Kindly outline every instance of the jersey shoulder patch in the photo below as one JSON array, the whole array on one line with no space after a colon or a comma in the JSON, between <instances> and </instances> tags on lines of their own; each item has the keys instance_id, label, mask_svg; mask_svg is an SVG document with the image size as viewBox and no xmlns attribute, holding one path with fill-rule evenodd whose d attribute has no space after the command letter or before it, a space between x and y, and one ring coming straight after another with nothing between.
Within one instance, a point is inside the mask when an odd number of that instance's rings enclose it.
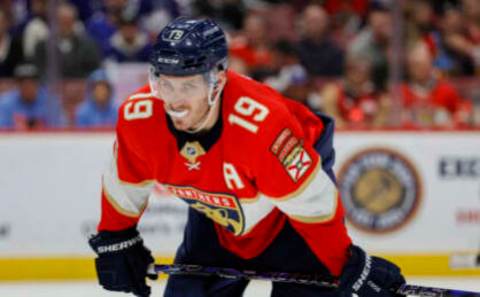
<instances>
[{"instance_id":1,"label":"jersey shoulder patch","mask_svg":"<svg viewBox=\"0 0 480 297\"><path fill-rule=\"evenodd\" d=\"M270 147L270 152L275 156L291 178L293 182L297 182L308 170L312 164L312 158L308 152L304 147L304 140L295 135L290 128L284 128L275 138Z\"/></svg>"}]
</instances>

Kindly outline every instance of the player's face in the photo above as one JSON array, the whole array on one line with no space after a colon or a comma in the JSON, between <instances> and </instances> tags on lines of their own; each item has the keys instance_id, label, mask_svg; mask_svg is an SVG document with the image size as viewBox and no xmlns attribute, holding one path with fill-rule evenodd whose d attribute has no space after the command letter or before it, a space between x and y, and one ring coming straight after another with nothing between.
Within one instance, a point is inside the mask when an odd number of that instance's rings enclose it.
<instances>
[{"instance_id":1,"label":"player's face","mask_svg":"<svg viewBox=\"0 0 480 297\"><path fill-rule=\"evenodd\" d=\"M158 79L158 92L161 98L165 103L165 108L168 112L176 129L181 130L194 130L208 112L208 94L209 86L203 75L199 74L190 76L182 77L161 75Z\"/></svg>"}]
</instances>

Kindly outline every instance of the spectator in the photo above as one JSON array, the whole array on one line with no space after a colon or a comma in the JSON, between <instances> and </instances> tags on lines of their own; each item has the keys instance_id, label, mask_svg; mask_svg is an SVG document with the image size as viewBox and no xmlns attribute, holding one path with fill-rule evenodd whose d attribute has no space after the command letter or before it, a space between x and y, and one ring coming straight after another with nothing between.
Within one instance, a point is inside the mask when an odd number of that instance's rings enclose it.
<instances>
[{"instance_id":1,"label":"spectator","mask_svg":"<svg viewBox=\"0 0 480 297\"><path fill-rule=\"evenodd\" d=\"M148 60L151 47L148 35L140 30L136 18L132 18L122 17L119 23L119 29L110 39L110 48L107 54L107 58L119 62L147 62Z\"/></svg>"},{"instance_id":2,"label":"spectator","mask_svg":"<svg viewBox=\"0 0 480 297\"><path fill-rule=\"evenodd\" d=\"M242 31L242 34L233 38L230 44L230 55L233 60L240 59L248 69L249 74L253 74L257 71L262 71L265 69L270 69L271 61L272 57L271 56L270 42L268 39L267 27L266 20L254 13L249 13L244 20L244 27Z\"/></svg>"},{"instance_id":3,"label":"spectator","mask_svg":"<svg viewBox=\"0 0 480 297\"><path fill-rule=\"evenodd\" d=\"M77 10L78 14L78 18L83 22L87 21L93 14L95 9L98 4L96 6L95 3L96 1L75 0L74 0L69 0L69 2L75 6Z\"/></svg>"},{"instance_id":4,"label":"spectator","mask_svg":"<svg viewBox=\"0 0 480 297\"><path fill-rule=\"evenodd\" d=\"M435 55L434 65L445 73L451 75L455 76L474 75L474 63L473 56L475 52L472 45L465 36L464 23L462 12L458 8L450 7L444 12L440 24L440 31L434 33Z\"/></svg>"},{"instance_id":5,"label":"spectator","mask_svg":"<svg viewBox=\"0 0 480 297\"><path fill-rule=\"evenodd\" d=\"M344 58L343 51L328 37L329 17L325 10L320 5L311 5L306 7L301 18L302 20L301 33L302 37L298 45L300 60L310 75L330 77L335 76L340 76L342 73Z\"/></svg>"},{"instance_id":6,"label":"spectator","mask_svg":"<svg viewBox=\"0 0 480 297\"><path fill-rule=\"evenodd\" d=\"M104 6L104 10L99 10L94 13L89 19L86 23L86 28L88 33L95 41L101 50L102 54L104 55L108 52L110 44L109 41L112 35L116 32L119 21L125 9L127 4L127 0L103 0Z\"/></svg>"},{"instance_id":7,"label":"spectator","mask_svg":"<svg viewBox=\"0 0 480 297\"><path fill-rule=\"evenodd\" d=\"M362 25L366 17L371 0L322 0L322 5L329 15L330 22L330 35L333 41L342 49L346 48L349 41L353 39Z\"/></svg>"},{"instance_id":8,"label":"spectator","mask_svg":"<svg viewBox=\"0 0 480 297\"><path fill-rule=\"evenodd\" d=\"M179 16L179 10L178 3L174 0L159 0L155 1L147 0L104 0L100 1L92 1L95 5L94 13L86 22L86 28L89 34L95 41L100 48L104 57L110 51L110 39L117 30L120 22L121 18L131 18L135 16L139 19L141 26L154 36L159 32L164 25L173 17ZM76 0L76 2L81 2L81 0Z\"/></svg>"},{"instance_id":9,"label":"spectator","mask_svg":"<svg viewBox=\"0 0 480 297\"><path fill-rule=\"evenodd\" d=\"M156 1L152 1L152 9L148 13L140 18L140 27L147 32L150 37L150 40L154 40L158 35L159 32L173 19L180 15L180 7L179 3L175 0L158 0Z\"/></svg>"},{"instance_id":10,"label":"spectator","mask_svg":"<svg viewBox=\"0 0 480 297\"><path fill-rule=\"evenodd\" d=\"M23 31L25 25L30 16L31 9L28 8L29 4L31 4L31 0L29 1L9 0L5 0L0 2L0 10L2 10L9 22L10 26L10 30L9 30L11 34L15 34Z\"/></svg>"},{"instance_id":11,"label":"spectator","mask_svg":"<svg viewBox=\"0 0 480 297\"><path fill-rule=\"evenodd\" d=\"M339 76L342 74L343 64L343 51L332 41L328 35L329 21L328 15L324 9L318 5L310 5L305 8L302 17L302 26L301 39L298 45L300 60L310 75L317 76L327 76L325 77Z\"/></svg>"},{"instance_id":12,"label":"spectator","mask_svg":"<svg viewBox=\"0 0 480 297\"><path fill-rule=\"evenodd\" d=\"M104 70L100 69L93 72L88 78L87 95L82 104L78 106L75 116L75 121L76 127L87 128L106 128L104 127L112 128L115 126L117 118L117 110L118 106L114 103L112 86Z\"/></svg>"},{"instance_id":13,"label":"spectator","mask_svg":"<svg viewBox=\"0 0 480 297\"><path fill-rule=\"evenodd\" d=\"M348 13L353 13L363 17L366 13L368 9L368 2L371 0L324 0L324 6L327 12L331 15L338 15Z\"/></svg>"},{"instance_id":14,"label":"spectator","mask_svg":"<svg viewBox=\"0 0 480 297\"><path fill-rule=\"evenodd\" d=\"M26 60L32 60L35 55L35 49L39 43L46 40L49 34L49 28L47 22L47 0L32 0L31 7L32 11L32 15L29 21L27 21L22 34L23 53Z\"/></svg>"},{"instance_id":15,"label":"spectator","mask_svg":"<svg viewBox=\"0 0 480 297\"><path fill-rule=\"evenodd\" d=\"M0 10L0 77L12 77L15 66L22 62L23 57L21 45L19 40L10 35L8 31L9 27L7 18L5 12L2 10Z\"/></svg>"},{"instance_id":16,"label":"spectator","mask_svg":"<svg viewBox=\"0 0 480 297\"><path fill-rule=\"evenodd\" d=\"M466 54L471 57L475 65L476 73L480 73L480 4L478 0L462 0L462 10L465 17L465 44L463 47Z\"/></svg>"},{"instance_id":17,"label":"spectator","mask_svg":"<svg viewBox=\"0 0 480 297\"><path fill-rule=\"evenodd\" d=\"M340 82L327 84L323 89L320 97L322 101L324 112L335 117L337 127L341 128L346 127L377 127L386 125L388 121L388 117L390 110L390 100L387 95L375 88L375 85L372 79L372 63L369 56L351 55L347 56L344 80Z\"/></svg>"},{"instance_id":18,"label":"spectator","mask_svg":"<svg viewBox=\"0 0 480 297\"><path fill-rule=\"evenodd\" d=\"M468 122L471 106L467 101L463 100L454 88L445 80L438 77L434 71L432 57L424 43L419 43L409 50L407 61L409 80L402 86L403 106L404 111L403 120L406 124L411 124L421 126L451 126L457 124L463 124Z\"/></svg>"},{"instance_id":19,"label":"spectator","mask_svg":"<svg viewBox=\"0 0 480 297\"><path fill-rule=\"evenodd\" d=\"M408 12L410 16L405 20L407 24L407 46L414 44L420 40L424 41L428 45L430 50L434 53L434 42L432 39L432 34L435 30L435 16L433 8L429 0L417 0L408 2L409 8Z\"/></svg>"},{"instance_id":20,"label":"spectator","mask_svg":"<svg viewBox=\"0 0 480 297\"><path fill-rule=\"evenodd\" d=\"M49 93L44 87L39 86L38 77L38 69L32 64L22 64L15 67L14 74L19 88L8 92L0 96L0 128L5 129L27 130L48 127L62 127L65 123L65 118L61 109L58 98Z\"/></svg>"},{"instance_id":21,"label":"spectator","mask_svg":"<svg viewBox=\"0 0 480 297\"><path fill-rule=\"evenodd\" d=\"M246 9L245 1L241 0L229 0L225 1L209 0L193 0L192 5L195 15L203 16L213 18L221 23L223 28L229 31L234 30L238 30L242 28L243 21L245 17Z\"/></svg>"},{"instance_id":22,"label":"spectator","mask_svg":"<svg viewBox=\"0 0 480 297\"><path fill-rule=\"evenodd\" d=\"M103 0L97 1L89 0L91 1L79 0L69 0L70 3L74 4L77 8L80 20L85 21L90 20L92 16L98 12L104 12L112 8L118 12L127 15L145 15L151 12L154 6L157 6L162 4L166 1L170 2L176 0L158 0L154 1L150 0Z\"/></svg>"},{"instance_id":23,"label":"spectator","mask_svg":"<svg viewBox=\"0 0 480 297\"><path fill-rule=\"evenodd\" d=\"M380 4L372 5L368 18L368 24L355 38L350 45L348 51L352 56L368 56L373 64L372 72L373 80L377 89L385 90L389 71L388 64L388 54L392 29L392 23L391 14L387 7Z\"/></svg>"},{"instance_id":24,"label":"spectator","mask_svg":"<svg viewBox=\"0 0 480 297\"><path fill-rule=\"evenodd\" d=\"M264 82L288 97L305 103L309 92L309 82L307 73L304 67L300 64L297 51L293 44L290 42L285 40L281 40L276 42L273 48L272 57L273 66L276 71L276 74L267 78Z\"/></svg>"},{"instance_id":25,"label":"spectator","mask_svg":"<svg viewBox=\"0 0 480 297\"><path fill-rule=\"evenodd\" d=\"M466 18L465 23L466 23L467 37L472 43L477 45L480 44L480 3L476 0L462 0L462 10Z\"/></svg>"},{"instance_id":26,"label":"spectator","mask_svg":"<svg viewBox=\"0 0 480 297\"><path fill-rule=\"evenodd\" d=\"M58 6L56 11L58 32L58 40L55 48L56 52L56 56L59 61L61 75L66 78L84 78L95 69L99 67L100 63L100 57L99 52L94 42L86 35L76 30L77 18L75 7L67 3L63 3ZM45 73L47 68L47 41L42 41L36 46L35 62L41 71L41 73Z\"/></svg>"}]
</instances>

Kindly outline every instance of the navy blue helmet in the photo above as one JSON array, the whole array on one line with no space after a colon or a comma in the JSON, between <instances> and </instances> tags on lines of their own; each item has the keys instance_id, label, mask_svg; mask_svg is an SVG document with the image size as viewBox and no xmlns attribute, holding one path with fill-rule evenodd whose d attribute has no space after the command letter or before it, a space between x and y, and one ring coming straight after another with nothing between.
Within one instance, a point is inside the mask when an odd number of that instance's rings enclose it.
<instances>
[{"instance_id":1,"label":"navy blue helmet","mask_svg":"<svg viewBox=\"0 0 480 297\"><path fill-rule=\"evenodd\" d=\"M180 76L184 76L205 73L213 69L225 69L228 52L226 39L223 30L212 19L195 19L179 17L168 24L159 34L153 48L150 59L152 74L157 76L161 74Z\"/></svg>"}]
</instances>

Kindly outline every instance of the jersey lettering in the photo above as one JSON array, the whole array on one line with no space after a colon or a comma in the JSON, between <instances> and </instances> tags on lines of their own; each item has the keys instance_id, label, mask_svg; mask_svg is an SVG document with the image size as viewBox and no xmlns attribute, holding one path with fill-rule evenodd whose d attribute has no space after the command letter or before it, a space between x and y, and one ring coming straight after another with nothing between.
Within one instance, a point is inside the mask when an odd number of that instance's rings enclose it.
<instances>
[{"instance_id":1,"label":"jersey lettering","mask_svg":"<svg viewBox=\"0 0 480 297\"><path fill-rule=\"evenodd\" d=\"M124 116L125 120L133 120L151 117L153 113L153 104L151 100L142 100L140 101L134 101L136 102L131 101L126 104L124 110Z\"/></svg>"},{"instance_id":2,"label":"jersey lettering","mask_svg":"<svg viewBox=\"0 0 480 297\"><path fill-rule=\"evenodd\" d=\"M256 133L258 130L258 126L251 122L252 119L255 122L262 122L266 118L269 113L269 109L264 105L260 103L249 97L244 96L239 98L234 107L235 112L240 115L230 114L228 119L231 124L236 124L240 126L253 133ZM244 118L252 118L250 120Z\"/></svg>"},{"instance_id":3,"label":"jersey lettering","mask_svg":"<svg viewBox=\"0 0 480 297\"><path fill-rule=\"evenodd\" d=\"M238 235L242 233L244 229L244 224L245 220L241 206L238 200L235 196L226 194L211 192L205 192L195 188L170 185L166 185L167 190L174 195L180 198L189 204L189 206L206 215L206 216L235 234Z\"/></svg>"},{"instance_id":4,"label":"jersey lettering","mask_svg":"<svg viewBox=\"0 0 480 297\"><path fill-rule=\"evenodd\" d=\"M229 163L224 163L223 167L224 175L227 186L230 190L239 189L241 189L245 187L233 164Z\"/></svg>"}]
</instances>

